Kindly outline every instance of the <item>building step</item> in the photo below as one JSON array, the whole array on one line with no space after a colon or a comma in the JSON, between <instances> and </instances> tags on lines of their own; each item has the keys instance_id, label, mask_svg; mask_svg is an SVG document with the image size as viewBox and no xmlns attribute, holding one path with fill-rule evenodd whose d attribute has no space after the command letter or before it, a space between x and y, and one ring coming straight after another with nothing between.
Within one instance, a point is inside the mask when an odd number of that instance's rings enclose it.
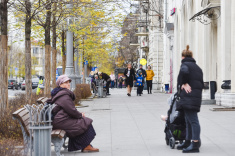
<instances>
[{"instance_id":1,"label":"building step","mask_svg":"<svg viewBox=\"0 0 235 156\"><path fill-rule=\"evenodd\" d=\"M204 105L215 105L216 104L216 100L212 99L203 99L201 104Z\"/></svg>"}]
</instances>

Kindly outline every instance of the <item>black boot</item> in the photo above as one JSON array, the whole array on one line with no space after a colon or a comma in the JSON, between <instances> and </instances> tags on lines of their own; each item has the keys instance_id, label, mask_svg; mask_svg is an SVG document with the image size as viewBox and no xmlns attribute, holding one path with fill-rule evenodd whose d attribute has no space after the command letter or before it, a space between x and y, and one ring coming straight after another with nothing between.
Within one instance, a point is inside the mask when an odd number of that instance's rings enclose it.
<instances>
[{"instance_id":1,"label":"black boot","mask_svg":"<svg viewBox=\"0 0 235 156\"><path fill-rule=\"evenodd\" d=\"M178 145L177 148L179 150L183 150L183 148L188 148L186 147L190 146L191 142L190 140L185 140L182 144Z\"/></svg>"},{"instance_id":2,"label":"black boot","mask_svg":"<svg viewBox=\"0 0 235 156\"><path fill-rule=\"evenodd\" d=\"M196 142L192 141L189 147L183 149L183 153L199 153L200 142Z\"/></svg>"}]
</instances>

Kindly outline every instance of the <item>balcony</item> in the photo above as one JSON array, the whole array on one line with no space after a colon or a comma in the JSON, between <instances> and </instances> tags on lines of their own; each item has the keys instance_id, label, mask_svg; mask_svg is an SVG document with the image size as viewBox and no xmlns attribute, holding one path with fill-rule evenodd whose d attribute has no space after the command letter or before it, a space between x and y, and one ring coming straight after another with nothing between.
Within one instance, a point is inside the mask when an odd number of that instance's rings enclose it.
<instances>
[{"instance_id":1,"label":"balcony","mask_svg":"<svg viewBox=\"0 0 235 156\"><path fill-rule=\"evenodd\" d=\"M150 34L147 32L139 32L134 35L136 36L148 36Z\"/></svg>"},{"instance_id":2,"label":"balcony","mask_svg":"<svg viewBox=\"0 0 235 156\"><path fill-rule=\"evenodd\" d=\"M140 46L140 44L138 43L130 43L130 46Z\"/></svg>"}]
</instances>

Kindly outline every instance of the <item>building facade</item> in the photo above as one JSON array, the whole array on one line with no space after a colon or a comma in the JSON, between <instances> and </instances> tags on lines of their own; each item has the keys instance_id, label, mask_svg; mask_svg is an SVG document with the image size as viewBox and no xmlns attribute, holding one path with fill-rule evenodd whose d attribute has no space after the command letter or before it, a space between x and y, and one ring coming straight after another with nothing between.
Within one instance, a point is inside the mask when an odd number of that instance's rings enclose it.
<instances>
[{"instance_id":1,"label":"building facade","mask_svg":"<svg viewBox=\"0 0 235 156\"><path fill-rule=\"evenodd\" d=\"M149 64L150 65L155 74L155 75L153 79L153 89L156 90L160 90L162 85L163 79L163 10L163 0L145 0L139 2L140 12L140 16L137 24L138 28L138 32L135 34L140 37L138 38L140 47L139 48L139 60L143 58L147 60L147 64L144 66L145 70Z\"/></svg>"},{"instance_id":2,"label":"building facade","mask_svg":"<svg viewBox=\"0 0 235 156\"><path fill-rule=\"evenodd\" d=\"M196 1L190 0L165 0L164 5L165 16L164 51L164 82L165 84L169 83L171 87L172 91L176 91L177 79L178 74L181 62L181 53L186 47L187 44L193 52L194 57L198 64L202 69L205 77L203 77L205 84L211 84L208 89L204 88L203 97L205 99L213 99L213 94L209 91L213 88L212 84L216 83L216 91L215 96L216 104L226 106L235 106L235 80L231 79L235 77L235 52L233 51L235 48L235 41L234 37L235 29L235 9L235 1L231 0L200 0ZM223 90L221 85L225 86Z\"/></svg>"}]
</instances>

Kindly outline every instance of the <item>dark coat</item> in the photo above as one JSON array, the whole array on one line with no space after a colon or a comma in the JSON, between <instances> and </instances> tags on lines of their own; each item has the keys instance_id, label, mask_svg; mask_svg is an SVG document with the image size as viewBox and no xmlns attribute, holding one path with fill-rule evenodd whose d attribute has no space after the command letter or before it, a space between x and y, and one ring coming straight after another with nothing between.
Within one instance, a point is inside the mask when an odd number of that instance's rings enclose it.
<instances>
[{"instance_id":1,"label":"dark coat","mask_svg":"<svg viewBox=\"0 0 235 156\"><path fill-rule=\"evenodd\" d=\"M186 57L186 58L182 60L182 62L180 70L178 77L178 85L177 83L180 99L177 105L177 109L180 110L193 110L199 112L200 110L202 98L202 90L204 85L203 80L203 73L201 69L196 63L196 61L192 58ZM191 93L186 93L185 89L181 90L181 85L188 83L191 87L192 90Z\"/></svg>"},{"instance_id":2,"label":"dark coat","mask_svg":"<svg viewBox=\"0 0 235 156\"><path fill-rule=\"evenodd\" d=\"M124 76L126 77L125 82L126 80L126 86L130 85L130 87L133 87L133 81L136 80L135 75L135 71L132 67L130 70L130 76L129 77L127 76L128 70L128 68L126 68L124 72Z\"/></svg>"},{"instance_id":3,"label":"dark coat","mask_svg":"<svg viewBox=\"0 0 235 156\"><path fill-rule=\"evenodd\" d=\"M102 73L102 79L104 79L106 81L111 80L109 75L105 73Z\"/></svg>"},{"instance_id":4,"label":"dark coat","mask_svg":"<svg viewBox=\"0 0 235 156\"><path fill-rule=\"evenodd\" d=\"M53 115L55 115L52 123L53 127L53 129L61 129L66 131L66 135L69 137L74 137L83 134L88 128L91 124L92 123L92 119L86 117L82 117L82 113L79 112L75 107L75 105L73 101L75 100L75 96L73 92L67 89L63 89L58 92L50 99L47 101L50 103L56 104L56 105L52 111Z\"/></svg>"}]
</instances>

